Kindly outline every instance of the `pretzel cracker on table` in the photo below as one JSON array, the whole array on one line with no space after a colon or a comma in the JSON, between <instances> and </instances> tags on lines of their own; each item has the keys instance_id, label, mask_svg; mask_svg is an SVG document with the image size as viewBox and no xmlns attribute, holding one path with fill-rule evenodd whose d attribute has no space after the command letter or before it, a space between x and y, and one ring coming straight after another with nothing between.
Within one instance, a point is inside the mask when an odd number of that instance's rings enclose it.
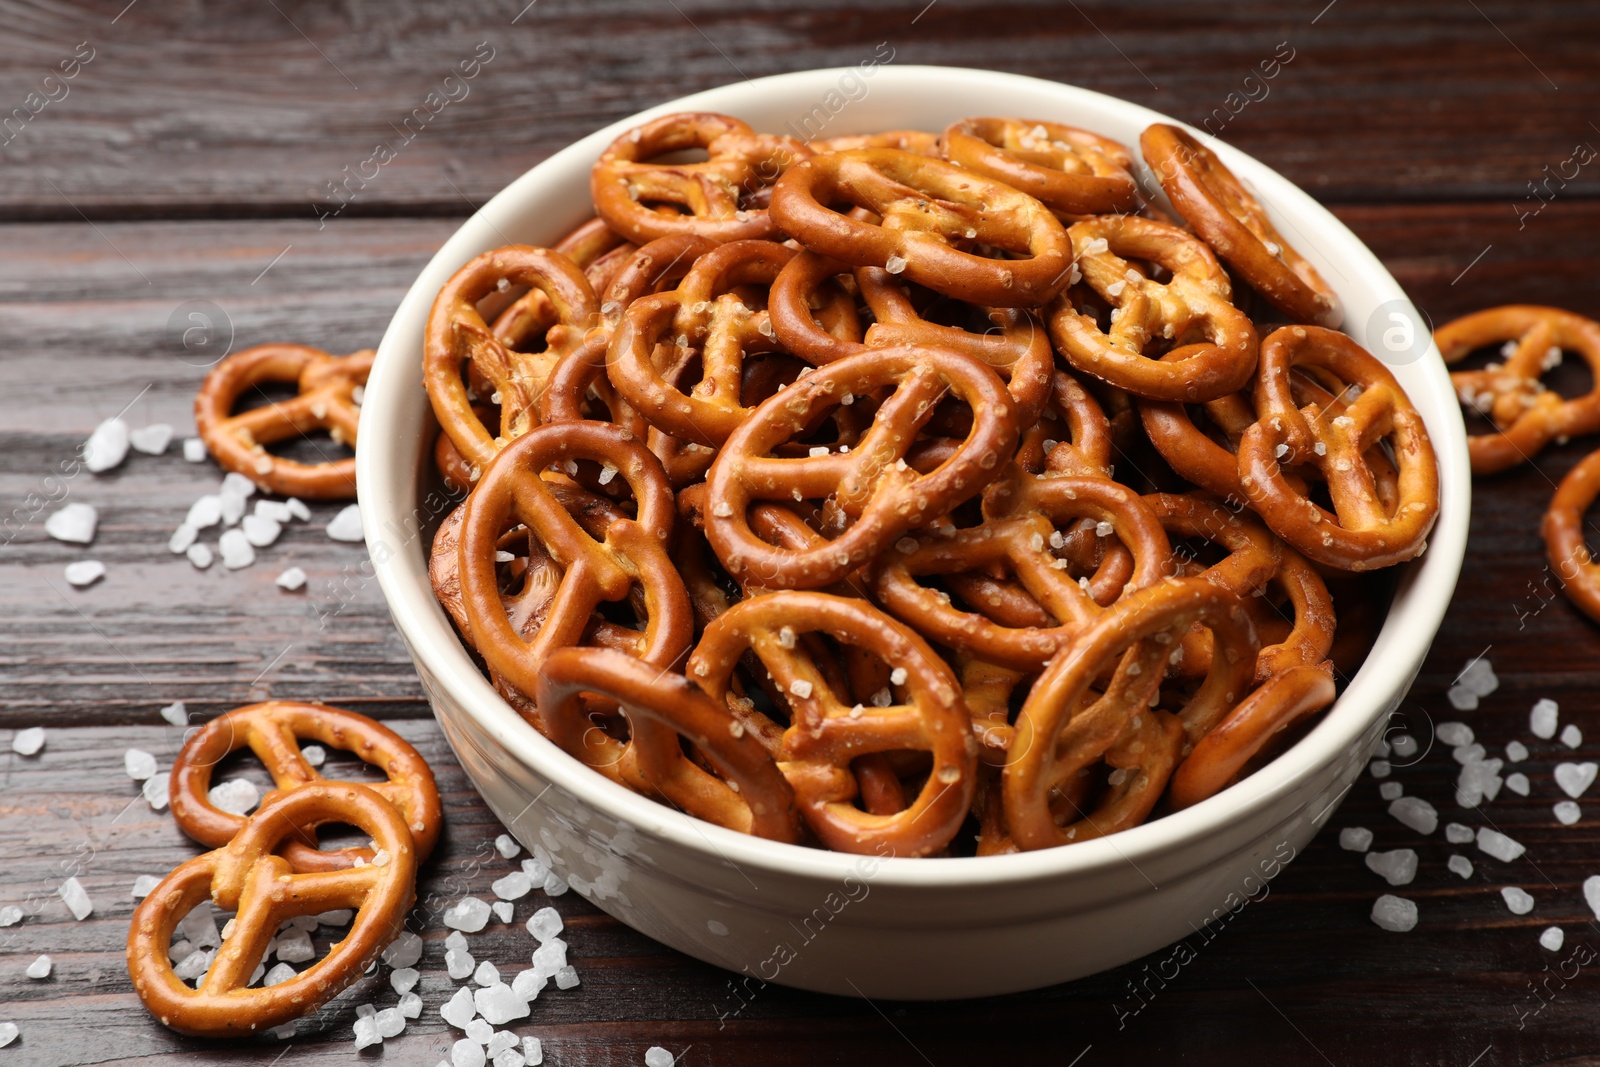
<instances>
[{"instance_id":1,"label":"pretzel cracker on table","mask_svg":"<svg viewBox=\"0 0 1600 1067\"><path fill-rule=\"evenodd\" d=\"M1335 327L1339 303L1242 182L1182 131L1153 126L1140 144L1182 219L1139 199L1132 149L1076 127L1033 117L967 117L938 134L904 130L804 144L763 134L731 115L664 115L616 139L593 168L594 217L547 250L518 245L478 256L441 293L429 323L426 384L444 429L436 451L442 475L466 500L439 531L429 567L437 595L501 692L533 727L610 780L728 828L817 847L912 856L985 855L1086 841L1203 800L1271 758L1320 709L1372 638L1369 584L1349 577L1416 558L1438 513L1437 463L1419 414L1389 371ZM684 164L671 154L697 147L707 159Z\"/></svg>"}]
</instances>

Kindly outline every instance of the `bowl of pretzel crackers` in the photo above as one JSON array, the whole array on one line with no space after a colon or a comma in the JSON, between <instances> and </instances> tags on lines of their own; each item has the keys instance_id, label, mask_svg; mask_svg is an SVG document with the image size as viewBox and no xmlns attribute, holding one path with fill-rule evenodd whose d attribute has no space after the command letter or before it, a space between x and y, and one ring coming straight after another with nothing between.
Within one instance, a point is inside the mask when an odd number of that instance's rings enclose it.
<instances>
[{"instance_id":1,"label":"bowl of pretzel crackers","mask_svg":"<svg viewBox=\"0 0 1600 1067\"><path fill-rule=\"evenodd\" d=\"M487 803L524 843L541 845L574 890L639 931L736 974L725 1017L768 982L869 998L947 998L1029 989L1107 969L1165 945L1240 906L1305 846L1361 771L1421 664L1459 576L1467 528L1470 476L1456 396L1425 328L1409 350L1384 344L1399 323L1422 321L1374 255L1308 195L1255 160L1141 107L1078 88L990 71L868 65L763 78L679 99L606 127L539 164L465 222L418 278L383 338L366 390L356 464L364 526L376 574L447 738Z\"/></svg>"}]
</instances>

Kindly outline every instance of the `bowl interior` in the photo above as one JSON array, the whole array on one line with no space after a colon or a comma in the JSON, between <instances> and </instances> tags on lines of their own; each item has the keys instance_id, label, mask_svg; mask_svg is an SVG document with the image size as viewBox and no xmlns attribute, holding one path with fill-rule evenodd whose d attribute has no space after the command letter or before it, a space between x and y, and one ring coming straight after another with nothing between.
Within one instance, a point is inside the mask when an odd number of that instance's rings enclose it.
<instances>
[{"instance_id":1,"label":"bowl interior","mask_svg":"<svg viewBox=\"0 0 1600 1067\"><path fill-rule=\"evenodd\" d=\"M427 538L444 505L423 476L434 426L419 372L424 322L437 292L460 265L483 251L509 243L547 244L592 215L587 175L595 158L611 140L643 119L677 110L713 110L738 116L762 131L825 137L898 128L938 131L964 115L995 114L1047 119L1091 129L1134 148L1149 123L1175 121L1149 109L1091 91L1027 77L955 68L897 66L866 57L858 67L810 71L742 82L671 101L597 131L528 171L470 218L425 268L403 301L382 341L367 390L357 462L361 506L371 557L393 616L413 655L493 737L546 778L641 831L759 868L823 878L843 878L852 857L753 838L707 824L688 827L673 813L591 772L523 724L481 675L433 597L426 573ZM1221 829L1244 813L1278 803L1307 772L1346 756L1415 676L1454 590L1465 546L1470 480L1460 413L1445 370L1423 322L1391 275L1353 234L1310 197L1266 166L1198 131L1192 131L1254 190L1284 234L1336 289L1345 309L1345 331L1387 362L1425 418L1441 465L1441 506L1427 554L1405 567L1372 653L1310 733L1261 770L1203 803L1108 838L1061 848L1001 857L885 860L879 881L907 884L979 884L999 879L1042 879L1134 860ZM1156 188L1141 162L1141 186Z\"/></svg>"}]
</instances>

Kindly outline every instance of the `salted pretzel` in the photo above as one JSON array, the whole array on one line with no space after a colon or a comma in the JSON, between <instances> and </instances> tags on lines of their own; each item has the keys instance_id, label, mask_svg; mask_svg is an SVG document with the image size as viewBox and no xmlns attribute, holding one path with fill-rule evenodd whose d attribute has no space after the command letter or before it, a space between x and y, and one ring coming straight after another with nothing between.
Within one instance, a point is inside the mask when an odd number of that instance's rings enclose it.
<instances>
[{"instance_id":1,"label":"salted pretzel","mask_svg":"<svg viewBox=\"0 0 1600 1067\"><path fill-rule=\"evenodd\" d=\"M719 242L770 238L776 231L766 209L754 205L752 195L771 186L788 167L812 154L808 147L793 138L756 133L749 125L733 117L707 112L685 112L661 116L624 133L603 152L592 170L591 189L595 209L614 231L639 244L677 233L693 233ZM709 159L698 163L653 163L659 156L690 149L705 149Z\"/></svg>"},{"instance_id":2,"label":"salted pretzel","mask_svg":"<svg viewBox=\"0 0 1600 1067\"><path fill-rule=\"evenodd\" d=\"M983 524L952 531L947 537L935 532L904 536L886 556L876 573L874 589L883 607L928 637L997 666L1036 672L1102 612L1102 604L1166 578L1170 571L1170 550L1159 520L1134 491L1107 479L1064 476L1036 477L1017 471L985 493ZM958 610L946 595L917 583L920 576L990 570L1003 565L1044 610L1047 625L1018 627L988 618L979 602L973 611ZM1113 588L1095 590L1093 580L1074 577L1053 549L1064 544L1062 529L1083 518L1102 525L1106 538L1114 535L1134 554L1134 573Z\"/></svg>"},{"instance_id":3,"label":"salted pretzel","mask_svg":"<svg viewBox=\"0 0 1600 1067\"><path fill-rule=\"evenodd\" d=\"M272 455L265 446L325 429L336 443L355 449L360 408L353 394L366 383L375 354L369 349L339 358L307 345L265 343L228 355L209 371L195 398L194 411L197 430L211 454L225 469L246 476L265 491L314 499L352 499L356 496L355 462L352 457L308 464ZM240 399L265 383L288 383L298 387L297 397L233 414Z\"/></svg>"},{"instance_id":4,"label":"salted pretzel","mask_svg":"<svg viewBox=\"0 0 1600 1067\"><path fill-rule=\"evenodd\" d=\"M1306 716L1320 711L1332 703L1336 693L1331 662L1292 666L1270 676L1198 742L1173 772L1168 793L1174 810L1188 807L1215 794L1236 780L1242 770L1276 735Z\"/></svg>"},{"instance_id":5,"label":"salted pretzel","mask_svg":"<svg viewBox=\"0 0 1600 1067\"><path fill-rule=\"evenodd\" d=\"M577 421L537 428L507 447L485 473L465 504L458 552L461 596L477 650L492 669L523 694L536 693L542 664L552 650L576 644L582 637L601 601L620 601L641 587L647 617L639 658L659 669L673 665L686 651L692 638L693 618L687 594L668 553L674 522L674 497L660 464L631 433L605 423ZM508 615L500 588L495 559L503 533L518 524L528 527L531 539L561 570L535 629L526 638ZM637 506L636 517L613 520L597 539L564 507L542 475L549 467L579 459L607 464L628 484ZM532 724L547 731L541 716Z\"/></svg>"},{"instance_id":6,"label":"salted pretzel","mask_svg":"<svg viewBox=\"0 0 1600 1067\"><path fill-rule=\"evenodd\" d=\"M1257 362L1257 334L1249 319L1232 305L1230 281L1208 246L1180 229L1137 216L1106 215L1073 224L1069 231L1084 283L1111 306L1109 330L1102 330L1095 316L1076 307L1072 291L1062 295L1047 310L1049 328L1059 350L1075 368L1141 397L1195 403L1215 399L1246 386ZM1133 264L1134 259L1158 266L1172 274L1167 282L1158 282Z\"/></svg>"},{"instance_id":7,"label":"salted pretzel","mask_svg":"<svg viewBox=\"0 0 1600 1067\"><path fill-rule=\"evenodd\" d=\"M1035 683L1016 721L1010 757L1002 773L1004 815L1014 842L1025 851L1103 836L1136 824L1151 812L1183 754L1227 715L1250 688L1257 648L1256 635L1237 596L1201 578L1173 578L1123 597L1061 651ZM1154 707L1173 643L1196 623L1209 628L1219 649L1203 682L1176 715ZM1058 789L1101 763L1113 769L1099 798L1067 801L1069 811L1058 814L1051 802ZM1096 693L1097 681L1109 670L1112 676Z\"/></svg>"},{"instance_id":8,"label":"salted pretzel","mask_svg":"<svg viewBox=\"0 0 1600 1067\"><path fill-rule=\"evenodd\" d=\"M388 780L380 784L363 783L393 804L406 819L420 863L431 853L440 832L443 812L432 772L421 755L397 733L364 716L327 705L294 701L272 701L240 707L216 717L188 737L172 765L170 791L172 813L184 833L205 846L222 847L244 828L247 818L217 809L208 798L213 769L226 755L247 745L272 774L278 794L326 781L301 755L300 740L312 740L349 752L384 771ZM356 848L321 851L307 825L283 846L283 855L298 872L341 870L373 859L372 849Z\"/></svg>"},{"instance_id":9,"label":"salted pretzel","mask_svg":"<svg viewBox=\"0 0 1600 1067\"><path fill-rule=\"evenodd\" d=\"M770 213L782 230L814 252L856 266L882 267L949 297L984 306L1033 307L1043 304L1066 286L1072 258L1072 245L1059 221L1036 199L1005 184L942 161L890 149L862 149L815 156L788 169L774 188ZM877 224L833 209L840 202L866 209L883 220ZM1002 250L1014 258L994 259L966 250L980 245Z\"/></svg>"},{"instance_id":10,"label":"salted pretzel","mask_svg":"<svg viewBox=\"0 0 1600 1067\"><path fill-rule=\"evenodd\" d=\"M1592 618L1600 622L1600 566L1595 563L1587 545L1585 534L1585 514L1600 491L1600 451L1587 456L1572 468L1561 481L1542 522L1542 531L1550 564L1555 570L1567 596L1579 609Z\"/></svg>"},{"instance_id":11,"label":"salted pretzel","mask_svg":"<svg viewBox=\"0 0 1600 1067\"><path fill-rule=\"evenodd\" d=\"M1259 201L1217 157L1185 130L1168 124L1153 124L1141 136L1141 150L1172 203L1197 234L1251 286L1293 321L1331 328L1339 326L1343 314L1334 292L1310 263L1282 237Z\"/></svg>"},{"instance_id":12,"label":"salted pretzel","mask_svg":"<svg viewBox=\"0 0 1600 1067\"><path fill-rule=\"evenodd\" d=\"M974 117L960 120L947 127L942 139L944 158L1032 195L1057 212L1072 215L1130 212L1138 206L1137 186L1130 172L1134 160L1125 146L1085 130L1057 123L1013 118Z\"/></svg>"},{"instance_id":13,"label":"salted pretzel","mask_svg":"<svg viewBox=\"0 0 1600 1067\"><path fill-rule=\"evenodd\" d=\"M893 130L875 134L845 135L812 142L812 147L819 153L837 152L857 149L880 148L892 149L933 158L941 158L940 139L936 134L913 130Z\"/></svg>"},{"instance_id":14,"label":"salted pretzel","mask_svg":"<svg viewBox=\"0 0 1600 1067\"><path fill-rule=\"evenodd\" d=\"M826 846L840 851L872 853L887 845L896 855L923 856L944 848L959 828L970 805L976 776L976 745L955 676L919 635L860 600L807 591L775 593L743 600L709 623L688 663L687 675L719 703L728 697L733 669L746 649L752 650L788 697L795 718L784 734L780 765L807 825ZM867 649L895 669L902 698L885 706L844 705L797 638L810 633L824 633L840 643ZM859 788L850 763L866 754L907 751L928 752L933 762L922 788L906 809L890 814L869 814L853 804Z\"/></svg>"},{"instance_id":15,"label":"salted pretzel","mask_svg":"<svg viewBox=\"0 0 1600 1067\"><path fill-rule=\"evenodd\" d=\"M1439 509L1439 478L1436 458L1421 416L1387 368L1343 333L1312 326L1293 326L1278 329L1264 339L1254 401L1259 421L1242 435L1239 448L1240 482L1250 504L1272 531L1313 561L1347 570L1369 570L1409 560L1422 552ZM1289 371L1298 366L1319 369L1346 385L1332 404L1298 407L1294 400ZM1288 484L1283 468L1300 465L1316 468L1325 480L1334 511L1324 509ZM1383 494L1365 454L1380 442L1387 442L1397 474L1392 491Z\"/></svg>"},{"instance_id":16,"label":"salted pretzel","mask_svg":"<svg viewBox=\"0 0 1600 1067\"><path fill-rule=\"evenodd\" d=\"M583 762L622 781L638 775L681 811L716 824L769 839L794 842L799 836L793 790L755 732L745 730L740 719L681 674L651 666L634 657L608 649L566 648L553 650L541 667L536 700L554 741ZM617 701L628 717L632 736L623 742L593 724L578 697L587 692ZM721 776L708 772L685 755L679 737L687 738Z\"/></svg>"},{"instance_id":17,"label":"salted pretzel","mask_svg":"<svg viewBox=\"0 0 1600 1067\"><path fill-rule=\"evenodd\" d=\"M1469 456L1474 474L1496 473L1528 460L1551 442L1600 431L1600 323L1560 309L1533 305L1509 305L1481 311L1452 321L1435 331L1434 339L1446 364L1457 362L1476 348L1503 342L1509 351L1501 363L1477 371L1455 371L1450 376L1463 405L1492 420L1496 432L1468 436ZM1588 365L1593 381L1588 394L1569 400L1543 386L1539 378L1560 361L1563 351L1575 351Z\"/></svg>"},{"instance_id":18,"label":"salted pretzel","mask_svg":"<svg viewBox=\"0 0 1600 1067\"><path fill-rule=\"evenodd\" d=\"M538 424L537 404L552 371L562 357L583 343L588 330L597 324L599 305L585 275L570 259L549 249L513 245L483 253L459 269L440 292L429 315L424 342L423 379L439 423L467 464L481 472L505 444ZM546 347L538 352L524 353L507 347L493 334L477 307L479 300L498 289L502 281L543 291L555 312L555 321L545 333ZM496 432L485 427L475 413L462 374L467 363L496 390L490 401L500 406L500 424Z\"/></svg>"},{"instance_id":19,"label":"salted pretzel","mask_svg":"<svg viewBox=\"0 0 1600 1067\"><path fill-rule=\"evenodd\" d=\"M400 931L414 901L418 858L404 816L377 791L355 783L321 782L275 793L226 846L187 861L162 880L134 909L125 954L134 989L143 1004L163 1025L186 1035L205 1037L238 1037L261 1033L312 1012L359 979ZM350 931L325 957L293 977L269 987L250 987L250 979L282 923L289 918L349 908L356 912ZM302 873L274 850L299 827L318 823L346 823L368 834L378 846L378 858L362 867ZM178 979L168 953L178 922L208 897L220 909L235 912L229 931L197 990Z\"/></svg>"},{"instance_id":20,"label":"salted pretzel","mask_svg":"<svg viewBox=\"0 0 1600 1067\"><path fill-rule=\"evenodd\" d=\"M593 218L576 228L552 246L552 250L565 256L583 272L595 294L603 293L637 248L608 227L603 219ZM490 312L500 301L499 293L486 296L478 305L499 341L509 348L520 348L541 337L558 321L559 314L549 297L541 288L533 287L520 295L501 310Z\"/></svg>"},{"instance_id":21,"label":"salted pretzel","mask_svg":"<svg viewBox=\"0 0 1600 1067\"><path fill-rule=\"evenodd\" d=\"M1195 494L1150 494L1143 498L1172 539L1200 539L1223 547L1229 554L1205 569L1174 568L1174 573L1195 573L1230 590L1250 609L1262 645L1257 658L1255 679L1258 684L1292 667L1317 665L1326 659L1334 641L1336 619L1333 602L1325 583L1303 556L1277 539L1250 513ZM1201 675L1209 668L1211 645L1209 634L1192 634L1183 642L1182 674ZM1264 595L1273 583L1284 591L1289 609L1286 616ZM1173 552L1175 562L1185 558L1181 547Z\"/></svg>"},{"instance_id":22,"label":"salted pretzel","mask_svg":"<svg viewBox=\"0 0 1600 1067\"><path fill-rule=\"evenodd\" d=\"M768 588L814 588L830 584L876 558L902 535L972 497L1001 472L1016 446L1017 430L1010 396L995 372L973 358L949 350L908 346L871 350L811 370L784 391L763 402L726 442L708 475L708 539L731 575L743 582L749 574ZM885 387L893 388L877 409L869 430L849 452L835 451L792 458L773 453L834 409ZM802 551L788 551L763 541L752 531L747 511L754 501L823 499L821 522L829 543ZM917 434L947 393L972 412L971 428L951 453L927 474L916 471L904 460Z\"/></svg>"},{"instance_id":23,"label":"salted pretzel","mask_svg":"<svg viewBox=\"0 0 1600 1067\"><path fill-rule=\"evenodd\" d=\"M742 398L746 358L782 350L765 309L748 307L737 290L742 286L770 286L795 251L771 241L733 241L699 257L675 290L634 300L615 327L607 354L607 375L620 394L654 426L681 439L708 446L720 446L749 415ZM698 358L701 369L699 382L686 392L668 380L655 362L658 345L673 346L679 367Z\"/></svg>"}]
</instances>

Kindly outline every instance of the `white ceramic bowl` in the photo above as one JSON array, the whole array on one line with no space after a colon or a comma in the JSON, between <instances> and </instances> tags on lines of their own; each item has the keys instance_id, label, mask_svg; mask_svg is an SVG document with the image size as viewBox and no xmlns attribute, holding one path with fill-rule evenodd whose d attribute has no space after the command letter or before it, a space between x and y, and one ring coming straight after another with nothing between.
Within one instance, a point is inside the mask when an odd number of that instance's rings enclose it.
<instances>
[{"instance_id":1,"label":"white ceramic bowl","mask_svg":"<svg viewBox=\"0 0 1600 1067\"><path fill-rule=\"evenodd\" d=\"M1092 129L1134 147L1144 127L1168 117L1098 93L1032 78L967 69L878 66L869 75L857 68L809 71L739 83L671 101L598 131L533 168L489 202L444 245L407 293L382 341L366 393L357 461L361 511L378 580L446 736L488 805L524 844L543 844L574 889L621 921L685 953L740 973L746 991L765 981L838 994L920 999L989 995L1044 986L1122 964L1189 934L1257 888L1309 841L1362 770L1389 716L1413 681L1446 609L1460 570L1468 524L1470 482L1462 422L1443 364L1424 333L1406 355L1406 324L1421 321L1390 274L1357 238L1306 194L1270 169L1223 144L1211 145L1227 165L1254 187L1281 229L1339 291L1349 332L1381 356L1387 329L1393 369L1427 420L1442 469L1440 514L1426 556L1406 568L1375 649L1335 704L1300 742L1255 774L1199 805L1116 835L1063 848L1000 857L929 859L859 857L761 840L709 825L614 785L564 753L520 721L479 672L432 595L426 572L426 537L442 505L427 463L434 425L421 382L421 344L426 314L446 278L472 256L508 242L549 243L591 215L588 179L591 163L615 136L646 118L676 110L712 110L739 116L762 130L791 132L826 118L822 136L911 127L938 132L958 117L989 114L1051 119ZM733 1013L742 1002L731 993L714 1011Z\"/></svg>"}]
</instances>

